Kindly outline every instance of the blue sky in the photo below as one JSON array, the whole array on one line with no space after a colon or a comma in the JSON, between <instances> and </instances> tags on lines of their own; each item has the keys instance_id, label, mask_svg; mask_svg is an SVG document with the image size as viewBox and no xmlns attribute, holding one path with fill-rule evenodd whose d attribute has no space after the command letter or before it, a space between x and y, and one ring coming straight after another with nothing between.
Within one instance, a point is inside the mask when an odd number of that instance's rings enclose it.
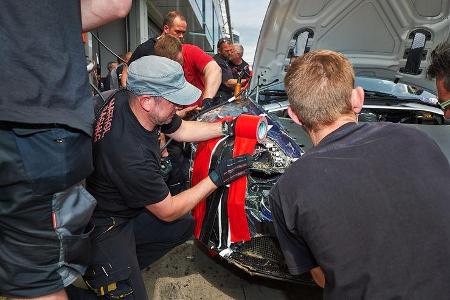
<instances>
[{"instance_id":1,"label":"blue sky","mask_svg":"<svg viewBox=\"0 0 450 300\"><path fill-rule=\"evenodd\" d=\"M266 10L270 0L229 0L231 21L233 28L240 33L240 42L244 48L244 59L250 64L252 64L260 29L265 15Z\"/></svg>"}]
</instances>

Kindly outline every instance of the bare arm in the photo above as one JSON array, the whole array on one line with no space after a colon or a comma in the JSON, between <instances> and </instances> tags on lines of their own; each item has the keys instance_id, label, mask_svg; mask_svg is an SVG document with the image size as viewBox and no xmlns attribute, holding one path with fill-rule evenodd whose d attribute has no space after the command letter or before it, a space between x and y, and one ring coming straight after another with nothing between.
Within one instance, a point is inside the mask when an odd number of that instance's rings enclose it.
<instances>
[{"instance_id":1,"label":"bare arm","mask_svg":"<svg viewBox=\"0 0 450 300\"><path fill-rule=\"evenodd\" d=\"M86 32L110 22L116 19L123 18L127 15L131 7L132 0L80 0L81 6L82 28L83 31Z\"/></svg>"},{"instance_id":2,"label":"bare arm","mask_svg":"<svg viewBox=\"0 0 450 300\"><path fill-rule=\"evenodd\" d=\"M221 122L217 122L211 123L207 122L187 121L183 120L181 125L179 129L173 133L167 135L169 136L177 141L194 142L204 141L210 139L221 136L223 135Z\"/></svg>"},{"instance_id":3,"label":"bare arm","mask_svg":"<svg viewBox=\"0 0 450 300\"><path fill-rule=\"evenodd\" d=\"M187 213L191 210L203 199L213 192L217 187L211 180L209 176L198 183L197 185L174 196L169 195L162 201L151 205L147 205L146 208L151 212L158 218L164 221L170 222L175 220L181 217Z\"/></svg>"},{"instance_id":4,"label":"bare arm","mask_svg":"<svg viewBox=\"0 0 450 300\"><path fill-rule=\"evenodd\" d=\"M234 87L237 83L237 79L230 79L224 82L224 83L227 87L231 88L235 88ZM241 82L241 84L243 84L247 82L249 80L247 79L242 79Z\"/></svg>"},{"instance_id":5,"label":"bare arm","mask_svg":"<svg viewBox=\"0 0 450 300\"><path fill-rule=\"evenodd\" d=\"M325 276L320 266L318 267L316 267L310 270L310 273L312 277L316 283L318 285L322 288L324 288L325 284Z\"/></svg>"},{"instance_id":6,"label":"bare arm","mask_svg":"<svg viewBox=\"0 0 450 300\"><path fill-rule=\"evenodd\" d=\"M217 63L216 61L212 60L207 64L203 70L203 80L205 88L202 94L202 99L207 98L213 98L216 94L220 86L222 77L222 71L220 67Z\"/></svg>"}]
</instances>

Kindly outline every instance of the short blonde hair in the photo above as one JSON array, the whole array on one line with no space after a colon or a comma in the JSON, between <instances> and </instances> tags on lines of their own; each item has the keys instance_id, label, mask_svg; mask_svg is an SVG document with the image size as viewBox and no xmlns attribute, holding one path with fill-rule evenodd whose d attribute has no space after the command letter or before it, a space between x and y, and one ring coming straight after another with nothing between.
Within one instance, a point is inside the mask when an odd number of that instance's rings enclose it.
<instances>
[{"instance_id":1,"label":"short blonde hair","mask_svg":"<svg viewBox=\"0 0 450 300\"><path fill-rule=\"evenodd\" d=\"M172 60L177 61L178 56L182 51L182 45L179 39L173 36L166 34L164 34L157 40L154 47L155 53L158 56L160 56L168 58Z\"/></svg>"},{"instance_id":2,"label":"short blonde hair","mask_svg":"<svg viewBox=\"0 0 450 300\"><path fill-rule=\"evenodd\" d=\"M291 108L301 119L304 126L312 130L317 129L324 125L330 124L338 119L342 115L352 113L351 96L355 78L353 67L350 62L343 54L327 50L314 50L294 60L288 70L284 81L286 90Z\"/></svg>"}]
</instances>

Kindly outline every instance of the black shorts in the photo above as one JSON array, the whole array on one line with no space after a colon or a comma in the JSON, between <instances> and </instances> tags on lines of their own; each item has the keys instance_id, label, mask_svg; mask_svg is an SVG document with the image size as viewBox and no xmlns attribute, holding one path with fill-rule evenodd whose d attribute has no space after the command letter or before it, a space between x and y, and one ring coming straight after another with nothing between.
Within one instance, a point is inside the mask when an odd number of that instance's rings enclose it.
<instances>
[{"instance_id":1,"label":"black shorts","mask_svg":"<svg viewBox=\"0 0 450 300\"><path fill-rule=\"evenodd\" d=\"M87 225L97 202L79 183L92 171L92 142L89 136L79 131L62 128L30 126L26 128L0 122L0 295L16 297L35 297L49 294L62 289L73 282L79 275L85 271L89 252L89 229Z\"/></svg>"}]
</instances>

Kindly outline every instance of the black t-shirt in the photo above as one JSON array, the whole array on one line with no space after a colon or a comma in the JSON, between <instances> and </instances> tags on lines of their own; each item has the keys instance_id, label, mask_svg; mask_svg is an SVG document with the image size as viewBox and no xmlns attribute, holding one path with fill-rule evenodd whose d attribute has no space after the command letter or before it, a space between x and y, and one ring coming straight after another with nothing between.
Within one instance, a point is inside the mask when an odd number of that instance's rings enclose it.
<instances>
[{"instance_id":1,"label":"black t-shirt","mask_svg":"<svg viewBox=\"0 0 450 300\"><path fill-rule=\"evenodd\" d=\"M157 40L157 38L150 38L145 42L141 44L136 48L131 57L128 63L129 66L133 61L134 61L144 56L146 56L155 55L155 51L154 47Z\"/></svg>"},{"instance_id":2,"label":"black t-shirt","mask_svg":"<svg viewBox=\"0 0 450 300\"><path fill-rule=\"evenodd\" d=\"M271 191L270 200L277 235L291 273L298 274L305 272L318 265L324 270L326 279L325 296L330 299L447 299L450 294L450 188L450 166L437 144L424 133L402 125L385 123L360 124L348 123L325 137L320 143L305 154L288 169Z\"/></svg>"},{"instance_id":3,"label":"black t-shirt","mask_svg":"<svg viewBox=\"0 0 450 300\"><path fill-rule=\"evenodd\" d=\"M250 78L250 73L249 64L245 61L243 60L241 64L236 65L232 62L229 62L229 65L231 69L233 75L234 76L232 77L237 79L240 75L241 77L241 79L246 79Z\"/></svg>"},{"instance_id":4,"label":"black t-shirt","mask_svg":"<svg viewBox=\"0 0 450 300\"><path fill-rule=\"evenodd\" d=\"M159 202L166 198L169 191L160 172L159 128L149 131L143 128L129 107L127 91L120 91L110 103L104 107L96 123L94 134L94 164L95 170L87 180L87 189L96 199L98 203L94 215L98 217L112 216L125 217L133 217L142 211L144 206ZM180 126L182 121L176 114L171 123L161 127L161 131L168 134L175 132Z\"/></svg>"},{"instance_id":5,"label":"black t-shirt","mask_svg":"<svg viewBox=\"0 0 450 300\"><path fill-rule=\"evenodd\" d=\"M232 97L234 90L234 89L228 87L223 83L230 79L233 79L233 76L232 71L228 62L228 61L218 54L216 54L213 58L217 63L220 67L222 71L222 82L220 86L218 91L218 95L228 98Z\"/></svg>"},{"instance_id":6,"label":"black t-shirt","mask_svg":"<svg viewBox=\"0 0 450 300\"><path fill-rule=\"evenodd\" d=\"M56 0L28 1L6 0L1 2L2 6L0 13L0 52L3 56L0 60L0 80L2 87L0 98L0 121L7 121L37 124L61 124L84 131L88 134L92 135L93 107L86 68L86 62L81 33L81 13L79 0L62 1Z\"/></svg>"}]
</instances>

